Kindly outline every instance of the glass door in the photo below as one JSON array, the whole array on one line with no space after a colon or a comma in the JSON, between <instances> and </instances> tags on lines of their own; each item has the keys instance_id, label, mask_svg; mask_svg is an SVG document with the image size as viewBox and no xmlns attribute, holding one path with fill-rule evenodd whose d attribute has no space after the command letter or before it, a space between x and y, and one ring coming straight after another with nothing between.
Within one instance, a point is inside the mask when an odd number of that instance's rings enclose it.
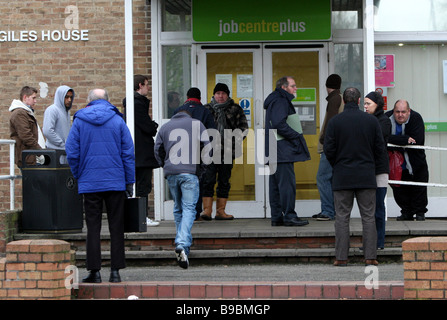
<instances>
[{"instance_id":1,"label":"glass door","mask_svg":"<svg viewBox=\"0 0 447 320\"><path fill-rule=\"evenodd\" d=\"M264 177L262 173L263 167L256 155L257 146L263 144L262 71L262 63L260 46L256 45L247 47L227 48L220 46L212 46L208 45L199 47L197 52L198 62L197 83L202 92L202 103L209 103L213 95L213 90L217 82L226 83L230 91L230 98L243 109L248 123L249 129L243 143L243 150L242 155L234 160L230 181L231 187L226 211L238 218L265 218L265 194Z\"/></svg>"},{"instance_id":2,"label":"glass door","mask_svg":"<svg viewBox=\"0 0 447 320\"><path fill-rule=\"evenodd\" d=\"M328 74L327 48L322 44L308 46L304 45L297 46L277 45L265 45L263 51L264 93L266 97L275 87L276 81L284 76L292 76L295 80L297 87L296 97L292 102L300 118L304 135L311 157L310 161L294 163L296 179L296 210L300 217L307 217L319 212L319 194L316 183L316 176L318 169L320 156L317 151L318 139L320 128L326 107L325 100L327 93L325 89L325 80Z\"/></svg>"}]
</instances>

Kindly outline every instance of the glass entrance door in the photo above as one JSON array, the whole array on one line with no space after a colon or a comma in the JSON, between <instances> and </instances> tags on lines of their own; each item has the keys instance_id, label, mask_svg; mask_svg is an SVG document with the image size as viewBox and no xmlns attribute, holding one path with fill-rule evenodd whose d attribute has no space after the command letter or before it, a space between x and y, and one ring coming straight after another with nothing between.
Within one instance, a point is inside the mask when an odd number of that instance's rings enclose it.
<instances>
[{"instance_id":1,"label":"glass entrance door","mask_svg":"<svg viewBox=\"0 0 447 320\"><path fill-rule=\"evenodd\" d=\"M209 103L213 95L213 90L217 82L225 82L230 90L230 97L243 108L249 124L249 132L243 144L243 156L235 160L230 181L231 185L227 211L237 218L258 218L271 217L268 202L268 176L264 175L264 167L257 157L257 150L264 147L263 137L264 129L264 113L263 103L265 99L275 88L276 81L283 76L294 76L298 88L297 97L292 101L300 116L305 137L311 156L311 161L295 163L297 198L297 212L302 216L309 216L318 212L319 208L319 196L316 184L316 175L319 163L319 156L317 149L320 121L324 116L324 106L322 111L319 104L326 96L324 83L328 73L327 50L324 44L310 48L293 48L281 46L263 45L253 45L237 47L202 45L196 47L197 59L196 82L202 93L202 103Z\"/></svg>"},{"instance_id":2,"label":"glass entrance door","mask_svg":"<svg viewBox=\"0 0 447 320\"><path fill-rule=\"evenodd\" d=\"M242 107L248 123L249 129L243 142L242 155L234 160L230 181L231 187L226 211L238 218L244 217L263 218L265 214L264 177L258 173L263 170L261 162L257 161L255 152L258 144L263 143L261 136L263 132L262 89L262 81L257 81L262 78L262 69L256 66L262 65L260 46L246 47L241 47L234 49L207 46L207 48L201 48L197 51L199 63L197 78L199 88L202 90L202 103L209 103L213 96L213 89L217 83L226 83L230 91L230 98Z\"/></svg>"}]
</instances>

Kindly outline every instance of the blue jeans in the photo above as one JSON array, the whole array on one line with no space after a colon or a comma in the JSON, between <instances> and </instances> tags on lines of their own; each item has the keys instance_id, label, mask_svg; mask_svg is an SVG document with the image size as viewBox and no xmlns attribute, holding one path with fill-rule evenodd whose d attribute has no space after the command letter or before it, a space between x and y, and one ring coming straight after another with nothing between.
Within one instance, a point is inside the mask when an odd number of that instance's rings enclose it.
<instances>
[{"instance_id":1,"label":"blue jeans","mask_svg":"<svg viewBox=\"0 0 447 320\"><path fill-rule=\"evenodd\" d=\"M174 200L174 218L176 226L176 232L175 243L176 247L182 247L187 255L189 254L191 243L192 245L192 238L191 231L196 214L196 208L195 208L199 195L199 181L197 176L192 174L179 174L177 175L169 175L167 178L168 183L171 194Z\"/></svg>"},{"instance_id":2,"label":"blue jeans","mask_svg":"<svg viewBox=\"0 0 447 320\"><path fill-rule=\"evenodd\" d=\"M321 153L320 158L319 166L317 174L316 179L321 201L321 213L333 219L335 216L334 201L332 187L332 180L333 170L331 165L327 159L324 153Z\"/></svg>"},{"instance_id":3,"label":"blue jeans","mask_svg":"<svg viewBox=\"0 0 447 320\"><path fill-rule=\"evenodd\" d=\"M376 191L376 207L375 216L377 235L377 247L384 248L385 236L385 200L387 190L386 186L382 188L377 188Z\"/></svg>"}]
</instances>

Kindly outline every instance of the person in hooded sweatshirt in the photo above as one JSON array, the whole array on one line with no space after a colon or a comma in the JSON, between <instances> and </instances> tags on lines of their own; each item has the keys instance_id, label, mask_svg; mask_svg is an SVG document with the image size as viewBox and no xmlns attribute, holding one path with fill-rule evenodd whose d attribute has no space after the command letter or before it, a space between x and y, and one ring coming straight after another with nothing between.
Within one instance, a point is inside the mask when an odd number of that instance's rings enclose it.
<instances>
[{"instance_id":1,"label":"person in hooded sweatshirt","mask_svg":"<svg viewBox=\"0 0 447 320\"><path fill-rule=\"evenodd\" d=\"M15 163L21 170L22 166L22 150L39 150L45 148L45 140L36 119L33 108L36 102L37 93L37 89L25 85L20 92L20 100L14 99L11 104L9 110L11 114L9 122L10 126L10 135L11 139L15 140ZM27 164L31 165L43 163L43 156L30 156L26 160Z\"/></svg>"},{"instance_id":2,"label":"person in hooded sweatshirt","mask_svg":"<svg viewBox=\"0 0 447 320\"><path fill-rule=\"evenodd\" d=\"M57 87L54 98L54 103L47 108L44 113L43 128L43 133L46 139L46 148L48 149L65 150L65 142L71 127L71 120L70 111L75 95L74 90L66 85ZM66 162L65 156L60 158L60 162L65 164Z\"/></svg>"},{"instance_id":3,"label":"person in hooded sweatshirt","mask_svg":"<svg viewBox=\"0 0 447 320\"><path fill-rule=\"evenodd\" d=\"M271 209L271 226L303 226L308 224L307 220L299 218L295 210L296 190L296 184L294 168L294 163L310 160L310 155L303 134L292 128L287 121L289 117L293 117L296 113L295 109L291 101L295 98L296 89L294 77L286 76L279 79L276 83L276 89L264 100L264 109L266 110L265 127L266 132L265 137L265 148L266 156L269 160L269 165L276 164L276 171L269 176L269 201ZM275 137L270 136L270 130L275 130L282 139L277 138L276 144L276 149L269 147L275 145L271 143L270 139Z\"/></svg>"},{"instance_id":4,"label":"person in hooded sweatshirt","mask_svg":"<svg viewBox=\"0 0 447 320\"><path fill-rule=\"evenodd\" d=\"M97 283L101 281L100 271L101 267L101 241L100 237L102 214L102 203L106 205L111 241L111 265L110 282L120 282L119 269L125 268L124 236L124 211L125 199L132 196L135 172L135 161L133 140L130 132L121 114L116 107L109 102L107 92L103 89L93 89L88 96L88 105L74 114L73 124L68 136L65 146L68 161L73 175L77 180L79 193L83 194L86 225L87 225L87 253L86 266L89 273L83 282Z\"/></svg>"}]
</instances>

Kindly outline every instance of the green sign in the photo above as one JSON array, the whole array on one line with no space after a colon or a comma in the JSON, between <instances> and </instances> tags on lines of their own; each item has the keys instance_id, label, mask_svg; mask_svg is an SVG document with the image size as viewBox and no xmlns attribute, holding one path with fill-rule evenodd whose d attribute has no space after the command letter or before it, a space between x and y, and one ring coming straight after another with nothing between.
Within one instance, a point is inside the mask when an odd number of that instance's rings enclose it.
<instances>
[{"instance_id":1,"label":"green sign","mask_svg":"<svg viewBox=\"0 0 447 320\"><path fill-rule=\"evenodd\" d=\"M331 38L331 0L299 0L282 2L267 0L228 0L224 1L208 0L192 0L193 37L195 41L273 41L326 40Z\"/></svg>"},{"instance_id":2,"label":"green sign","mask_svg":"<svg viewBox=\"0 0 447 320\"><path fill-rule=\"evenodd\" d=\"M428 132L447 132L447 122L425 122L425 131Z\"/></svg>"},{"instance_id":3,"label":"green sign","mask_svg":"<svg viewBox=\"0 0 447 320\"><path fill-rule=\"evenodd\" d=\"M316 104L316 89L314 88L297 88L296 94L296 98L293 99L293 102L300 102L308 104Z\"/></svg>"}]
</instances>

